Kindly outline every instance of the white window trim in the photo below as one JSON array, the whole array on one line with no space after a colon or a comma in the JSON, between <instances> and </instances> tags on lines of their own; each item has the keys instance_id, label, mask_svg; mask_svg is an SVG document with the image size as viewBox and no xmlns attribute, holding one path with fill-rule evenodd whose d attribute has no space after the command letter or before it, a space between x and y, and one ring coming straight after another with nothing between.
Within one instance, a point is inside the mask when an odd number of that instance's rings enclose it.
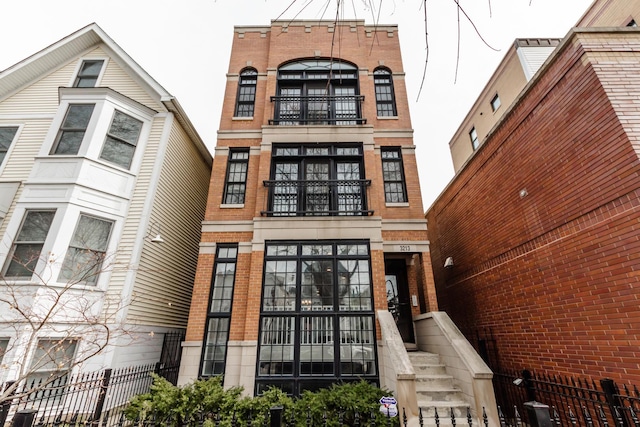
<instances>
[{"instance_id":1,"label":"white window trim","mask_svg":"<svg viewBox=\"0 0 640 427\"><path fill-rule=\"evenodd\" d=\"M77 63L73 74L69 82L68 86L72 88L74 84L82 65L86 61L96 61L100 60L104 61L102 68L97 78L95 87L99 87L101 83L110 58L107 56L88 56L80 58ZM74 88L77 89L83 89L81 88Z\"/></svg>"},{"instance_id":2,"label":"white window trim","mask_svg":"<svg viewBox=\"0 0 640 427\"><path fill-rule=\"evenodd\" d=\"M7 122L9 123L0 123L0 127L18 127L13 139L10 144L9 148L2 163L0 163L0 176L6 167L9 162L11 155L15 148L20 137L20 135L24 127L24 123L13 123Z\"/></svg>"},{"instance_id":3,"label":"white window trim","mask_svg":"<svg viewBox=\"0 0 640 427\"><path fill-rule=\"evenodd\" d=\"M60 102L58 110L53 120L41 149L39 156L47 158L74 158L83 157L115 169L135 174L140 166L151 129L153 119L157 112L152 109L108 88L59 88L59 94ZM129 168L124 168L114 163L101 159L100 155L114 114L116 110L128 115L142 122L142 127L136 148ZM96 104L77 155L63 155L51 154L60 128L70 104Z\"/></svg>"}]
</instances>

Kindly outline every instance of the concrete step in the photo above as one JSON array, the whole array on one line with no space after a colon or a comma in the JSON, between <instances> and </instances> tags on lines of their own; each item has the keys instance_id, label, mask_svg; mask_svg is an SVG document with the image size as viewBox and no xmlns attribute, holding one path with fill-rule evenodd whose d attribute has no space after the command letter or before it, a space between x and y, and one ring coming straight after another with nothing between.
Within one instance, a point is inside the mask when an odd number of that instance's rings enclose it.
<instances>
[{"instance_id":1,"label":"concrete step","mask_svg":"<svg viewBox=\"0 0 640 427\"><path fill-rule=\"evenodd\" d=\"M431 374L418 374L416 371L416 389L421 391L442 389L447 390L452 390L456 389L453 384L453 377L445 373Z\"/></svg>"},{"instance_id":2,"label":"concrete step","mask_svg":"<svg viewBox=\"0 0 640 427\"><path fill-rule=\"evenodd\" d=\"M440 365L440 358L438 354L431 353L419 351L409 352L408 354L409 358L413 365Z\"/></svg>"},{"instance_id":3,"label":"concrete step","mask_svg":"<svg viewBox=\"0 0 640 427\"><path fill-rule=\"evenodd\" d=\"M450 389L442 389L420 390L416 390L417 397L418 401L432 402L450 402L448 401L455 402L461 401L464 402L464 397L460 390L454 388ZM465 402L465 406L467 405Z\"/></svg>"},{"instance_id":4,"label":"concrete step","mask_svg":"<svg viewBox=\"0 0 640 427\"><path fill-rule=\"evenodd\" d=\"M445 366L440 364L418 364L412 363L415 371L416 375L447 375Z\"/></svg>"}]
</instances>

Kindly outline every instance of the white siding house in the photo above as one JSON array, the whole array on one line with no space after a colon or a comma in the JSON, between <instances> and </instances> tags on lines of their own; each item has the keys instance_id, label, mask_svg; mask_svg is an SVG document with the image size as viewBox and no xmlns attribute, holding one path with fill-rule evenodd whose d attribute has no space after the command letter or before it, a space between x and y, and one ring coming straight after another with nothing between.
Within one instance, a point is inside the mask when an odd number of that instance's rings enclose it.
<instances>
[{"instance_id":1,"label":"white siding house","mask_svg":"<svg viewBox=\"0 0 640 427\"><path fill-rule=\"evenodd\" d=\"M212 157L175 98L133 61L98 25L91 24L0 73L0 363L0 382L50 370L52 366L77 372L158 362L164 334L186 328L211 169Z\"/></svg>"}]
</instances>

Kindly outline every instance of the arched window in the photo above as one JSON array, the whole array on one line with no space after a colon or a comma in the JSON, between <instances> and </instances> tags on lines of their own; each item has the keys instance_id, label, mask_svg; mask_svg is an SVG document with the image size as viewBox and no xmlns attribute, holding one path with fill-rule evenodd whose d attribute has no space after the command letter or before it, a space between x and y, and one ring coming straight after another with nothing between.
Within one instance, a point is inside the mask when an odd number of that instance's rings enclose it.
<instances>
[{"instance_id":1,"label":"arched window","mask_svg":"<svg viewBox=\"0 0 640 427\"><path fill-rule=\"evenodd\" d=\"M236 104L235 117L253 117L254 111L257 77L257 71L251 67L242 71L239 78L237 99Z\"/></svg>"},{"instance_id":2,"label":"arched window","mask_svg":"<svg viewBox=\"0 0 640 427\"><path fill-rule=\"evenodd\" d=\"M374 81L376 101L377 113L377 117L386 116L397 116L392 77L390 70L383 68L378 68L374 70Z\"/></svg>"},{"instance_id":3,"label":"arched window","mask_svg":"<svg viewBox=\"0 0 640 427\"><path fill-rule=\"evenodd\" d=\"M358 81L358 69L356 65L335 59L302 59L279 66L277 95L271 99L275 102L275 115L272 123L280 125L349 125L362 124L366 121L360 116L362 98L359 94Z\"/></svg>"}]
</instances>

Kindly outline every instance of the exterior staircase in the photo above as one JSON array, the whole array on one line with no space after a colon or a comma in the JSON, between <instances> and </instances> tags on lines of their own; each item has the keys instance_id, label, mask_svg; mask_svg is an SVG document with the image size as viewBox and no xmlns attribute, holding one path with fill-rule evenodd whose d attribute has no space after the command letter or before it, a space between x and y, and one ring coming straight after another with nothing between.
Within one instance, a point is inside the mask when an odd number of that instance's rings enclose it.
<instances>
[{"instance_id":1,"label":"exterior staircase","mask_svg":"<svg viewBox=\"0 0 640 427\"><path fill-rule=\"evenodd\" d=\"M408 355L416 375L415 383L418 405L422 412L425 426L435 425L435 415L437 411L441 426L451 425L451 411L453 411L457 425L467 425L467 408L469 404L465 399L461 390L454 385L454 378L446 373L445 365L441 363L440 356L436 354L419 351L410 351Z\"/></svg>"}]
</instances>

